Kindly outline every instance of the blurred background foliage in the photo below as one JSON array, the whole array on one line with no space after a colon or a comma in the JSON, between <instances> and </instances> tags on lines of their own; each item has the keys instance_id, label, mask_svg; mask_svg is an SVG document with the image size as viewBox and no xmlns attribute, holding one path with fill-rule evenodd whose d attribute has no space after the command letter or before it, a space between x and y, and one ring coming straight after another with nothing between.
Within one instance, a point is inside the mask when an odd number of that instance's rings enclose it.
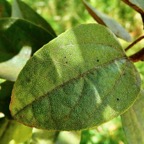
<instances>
[{"instance_id":1,"label":"blurred background foliage","mask_svg":"<svg viewBox=\"0 0 144 144\"><path fill-rule=\"evenodd\" d=\"M86 23L90 23L94 22L95 24L95 21L88 13L83 4L81 0L22 0L25 2L30 6L38 13L48 21L51 25L57 34L58 35L66 30L79 24ZM143 34L143 26L140 15L120 0L86 0L94 7L95 7L102 12L112 17L113 18L127 29L127 30L131 35L133 39L133 40L137 38ZM82 137L81 144L126 144L125 138L121 123L120 117L118 117L107 123L100 126L95 129L90 130L86 130L82 132ZM133 50L128 51L128 55L132 54L139 50L139 49L143 47L144 43L143 40L132 49ZM136 63L136 67L137 67L141 74L142 80L144 80L144 69L143 62L138 62L140 63ZM124 48L130 44L122 40L120 40L120 41ZM13 0L7 0L10 2Z\"/></svg>"},{"instance_id":2,"label":"blurred background foliage","mask_svg":"<svg viewBox=\"0 0 144 144\"><path fill-rule=\"evenodd\" d=\"M119 117L117 118L116 118L102 125L97 127L96 129L90 130L86 130L82 132L82 139L81 144L126 144L126 141L125 137L121 123L120 117Z\"/></svg>"},{"instance_id":3,"label":"blurred background foliage","mask_svg":"<svg viewBox=\"0 0 144 144\"><path fill-rule=\"evenodd\" d=\"M57 34L59 34L63 32L67 29L82 23L95 22L91 16L88 13L83 4L81 0L62 0L64 1L58 0L22 0L25 2L46 19L53 27ZM141 20L140 15L120 0L108 0L110 1L104 0L87 0L91 5L95 7L102 12L106 13L107 14L112 17L120 23L135 37L136 37L142 33L142 24ZM13 0L8 0L11 1Z\"/></svg>"}]
</instances>

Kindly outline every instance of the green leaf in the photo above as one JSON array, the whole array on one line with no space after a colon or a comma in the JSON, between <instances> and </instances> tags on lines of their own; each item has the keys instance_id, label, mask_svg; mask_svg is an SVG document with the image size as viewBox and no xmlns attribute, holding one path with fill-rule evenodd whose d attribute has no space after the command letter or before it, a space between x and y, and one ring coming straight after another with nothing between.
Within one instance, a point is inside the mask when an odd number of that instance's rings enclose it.
<instances>
[{"instance_id":1,"label":"green leaf","mask_svg":"<svg viewBox=\"0 0 144 144\"><path fill-rule=\"evenodd\" d=\"M111 30L116 36L129 42L130 40L131 42L131 37L129 33L117 22L113 19L106 15L102 13L97 10L84 0L83 1L83 2L86 8L90 14L98 23L103 25L106 26L111 29Z\"/></svg>"},{"instance_id":2,"label":"green leaf","mask_svg":"<svg viewBox=\"0 0 144 144\"><path fill-rule=\"evenodd\" d=\"M40 26L49 32L52 36L56 37L56 35L54 31L48 22L44 19L31 8L26 4L20 0L15 0L13 1L12 12L12 17L15 17L22 18L31 22L39 26Z\"/></svg>"},{"instance_id":3,"label":"green leaf","mask_svg":"<svg viewBox=\"0 0 144 144\"><path fill-rule=\"evenodd\" d=\"M15 143L17 144L23 142L24 142L31 137L32 132L32 128L27 127L15 121L11 120L7 120L6 118L2 118L1 120L0 118L0 143L3 144L9 144L11 141L11 143Z\"/></svg>"},{"instance_id":4,"label":"green leaf","mask_svg":"<svg viewBox=\"0 0 144 144\"><path fill-rule=\"evenodd\" d=\"M129 144L143 144L144 142L144 90L142 90L133 106L127 111L122 115L121 115L123 127L126 135L127 140Z\"/></svg>"},{"instance_id":5,"label":"green leaf","mask_svg":"<svg viewBox=\"0 0 144 144\"><path fill-rule=\"evenodd\" d=\"M5 0L0 0L0 18L3 17L10 17L11 15L11 7L9 3Z\"/></svg>"},{"instance_id":6,"label":"green leaf","mask_svg":"<svg viewBox=\"0 0 144 144\"><path fill-rule=\"evenodd\" d=\"M26 63L29 58L30 58L31 54L31 48L27 46L26 46L22 48L18 55L15 56L9 60L4 62L0 63L0 78L6 79L7 80L14 81L16 80L19 73Z\"/></svg>"},{"instance_id":7,"label":"green leaf","mask_svg":"<svg viewBox=\"0 0 144 144\"><path fill-rule=\"evenodd\" d=\"M9 109L9 106L11 94L13 86L14 83L9 81L3 81L5 82L1 82L0 85L0 112L4 113L6 117L7 116L8 118L12 118L11 117Z\"/></svg>"},{"instance_id":8,"label":"green leaf","mask_svg":"<svg viewBox=\"0 0 144 144\"><path fill-rule=\"evenodd\" d=\"M133 64L126 56L116 38L108 29L103 26L94 24L88 24L86 25L81 25L62 34L50 42L38 51L34 55L27 63L19 75L14 87L12 95L10 107L12 116L21 123L43 129L54 130L76 130L93 127L101 124L123 113L127 108L133 104L140 90L140 77Z\"/></svg>"},{"instance_id":9,"label":"green leaf","mask_svg":"<svg viewBox=\"0 0 144 144\"><path fill-rule=\"evenodd\" d=\"M11 58L17 54L18 54L21 49L26 46L31 47L32 47L32 51L33 53L36 51L45 44L47 43L54 38L53 36L43 29L27 21L22 20L13 18L2 18L4 19L0 19L0 62L5 61Z\"/></svg>"}]
</instances>

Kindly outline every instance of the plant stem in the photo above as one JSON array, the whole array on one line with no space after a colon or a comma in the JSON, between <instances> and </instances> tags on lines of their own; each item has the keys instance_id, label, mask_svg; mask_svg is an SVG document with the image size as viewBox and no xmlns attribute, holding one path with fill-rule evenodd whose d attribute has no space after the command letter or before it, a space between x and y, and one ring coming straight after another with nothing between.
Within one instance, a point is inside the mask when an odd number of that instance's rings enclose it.
<instances>
[{"instance_id":1,"label":"plant stem","mask_svg":"<svg viewBox=\"0 0 144 144\"><path fill-rule=\"evenodd\" d=\"M135 10L142 15L144 15L144 11L138 6L134 4L134 3L129 0L121 0L124 2Z\"/></svg>"},{"instance_id":2,"label":"plant stem","mask_svg":"<svg viewBox=\"0 0 144 144\"><path fill-rule=\"evenodd\" d=\"M57 131L54 136L54 139L53 141L55 144L58 139L58 137L60 133L60 131Z\"/></svg>"},{"instance_id":3,"label":"plant stem","mask_svg":"<svg viewBox=\"0 0 144 144\"><path fill-rule=\"evenodd\" d=\"M144 35L142 36L137 39L126 48L125 51L127 51L128 50L136 44L143 39L144 39Z\"/></svg>"}]
</instances>

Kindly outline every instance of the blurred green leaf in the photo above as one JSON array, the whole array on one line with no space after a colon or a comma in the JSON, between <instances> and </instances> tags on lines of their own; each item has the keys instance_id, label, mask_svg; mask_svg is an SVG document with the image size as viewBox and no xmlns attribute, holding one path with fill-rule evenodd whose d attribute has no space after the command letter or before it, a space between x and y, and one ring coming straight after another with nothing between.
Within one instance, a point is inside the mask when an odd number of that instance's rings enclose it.
<instances>
[{"instance_id":1,"label":"blurred green leaf","mask_svg":"<svg viewBox=\"0 0 144 144\"><path fill-rule=\"evenodd\" d=\"M144 88L144 62L143 61L139 61L141 62L135 63L135 64L141 77L142 85L143 90Z\"/></svg>"},{"instance_id":2,"label":"blurred green leaf","mask_svg":"<svg viewBox=\"0 0 144 144\"><path fill-rule=\"evenodd\" d=\"M33 129L32 136L30 140L29 139L27 143L30 144L54 144L54 141L57 136L58 135L56 134L60 132L54 132L55 131L51 132L53 131L42 130L34 128Z\"/></svg>"},{"instance_id":3,"label":"blurred green leaf","mask_svg":"<svg viewBox=\"0 0 144 144\"><path fill-rule=\"evenodd\" d=\"M82 132L81 139L81 140L80 144L90 144L88 143L93 144L126 144L125 137L123 129L121 125L121 121L120 117L117 117L108 122L99 126L94 129L83 130Z\"/></svg>"},{"instance_id":4,"label":"blurred green leaf","mask_svg":"<svg viewBox=\"0 0 144 144\"><path fill-rule=\"evenodd\" d=\"M127 140L129 144L143 144L144 142L144 90L142 90L139 95L136 101L133 106L129 109L125 113L121 115L123 127L126 135Z\"/></svg>"},{"instance_id":5,"label":"blurred green leaf","mask_svg":"<svg viewBox=\"0 0 144 144\"><path fill-rule=\"evenodd\" d=\"M8 118L12 118L11 117L9 109L9 106L11 94L13 86L14 83L9 81L3 81L5 82L1 82L0 85L0 112L4 113L6 117L7 116Z\"/></svg>"},{"instance_id":6,"label":"blurred green leaf","mask_svg":"<svg viewBox=\"0 0 144 144\"><path fill-rule=\"evenodd\" d=\"M31 139L27 142L30 144L79 144L80 140L80 132L68 131L70 132L66 131L51 131L36 129L34 127Z\"/></svg>"},{"instance_id":7,"label":"blurred green leaf","mask_svg":"<svg viewBox=\"0 0 144 144\"><path fill-rule=\"evenodd\" d=\"M18 55L15 56L9 60L4 62L0 63L0 78L6 79L7 80L14 81L16 80L19 73L26 63L28 59L29 59L31 55L31 51L32 51L30 47L26 46L22 48Z\"/></svg>"},{"instance_id":8,"label":"blurred green leaf","mask_svg":"<svg viewBox=\"0 0 144 144\"><path fill-rule=\"evenodd\" d=\"M21 124L17 122L12 120L8 120L5 118L1 118L0 121L0 143L3 144L9 144L10 141L12 143L13 141L13 144L18 144L22 142L24 142L31 137L32 132L32 128L30 128Z\"/></svg>"},{"instance_id":9,"label":"blurred green leaf","mask_svg":"<svg viewBox=\"0 0 144 144\"><path fill-rule=\"evenodd\" d=\"M58 136L56 141L55 142L55 143L62 144L79 144L80 142L81 136L81 132L77 131L61 131Z\"/></svg>"},{"instance_id":10,"label":"blurred green leaf","mask_svg":"<svg viewBox=\"0 0 144 144\"><path fill-rule=\"evenodd\" d=\"M20 0L13 0L12 13L12 17L15 17L22 18L31 22L39 26L40 26L46 30L54 37L56 37L56 35L54 31L48 22L44 19L31 8L26 4Z\"/></svg>"},{"instance_id":11,"label":"blurred green leaf","mask_svg":"<svg viewBox=\"0 0 144 144\"><path fill-rule=\"evenodd\" d=\"M52 40L54 37L46 31L40 27L37 26L27 21L22 20L13 18L2 18L4 19L0 19L0 62L5 61L9 59L18 54L21 49L26 46L31 47L32 47L32 51L33 53L43 46L45 44Z\"/></svg>"},{"instance_id":12,"label":"blurred green leaf","mask_svg":"<svg viewBox=\"0 0 144 144\"><path fill-rule=\"evenodd\" d=\"M118 23L113 19L102 13L97 10L84 0L83 1L83 2L86 8L90 14L98 23L103 25L106 26L111 29L111 30L116 36L129 42L130 40L131 42L131 37L129 33Z\"/></svg>"},{"instance_id":13,"label":"blurred green leaf","mask_svg":"<svg viewBox=\"0 0 144 144\"><path fill-rule=\"evenodd\" d=\"M144 13L143 15L141 14L142 19L143 23L144 26Z\"/></svg>"},{"instance_id":14,"label":"blurred green leaf","mask_svg":"<svg viewBox=\"0 0 144 144\"><path fill-rule=\"evenodd\" d=\"M11 15L11 7L9 3L5 0L0 0L0 18L3 17L10 17Z\"/></svg>"},{"instance_id":15,"label":"blurred green leaf","mask_svg":"<svg viewBox=\"0 0 144 144\"><path fill-rule=\"evenodd\" d=\"M78 130L93 127L101 124L123 113L127 108L133 104L140 90L140 86L141 84L139 75L134 66L127 58L122 48L113 33L103 26L95 24L88 24L86 25L81 25L62 34L46 45L37 52L34 55L27 63L19 75L14 87L12 95L10 107L13 117L22 123L42 129L55 130Z\"/></svg>"}]
</instances>

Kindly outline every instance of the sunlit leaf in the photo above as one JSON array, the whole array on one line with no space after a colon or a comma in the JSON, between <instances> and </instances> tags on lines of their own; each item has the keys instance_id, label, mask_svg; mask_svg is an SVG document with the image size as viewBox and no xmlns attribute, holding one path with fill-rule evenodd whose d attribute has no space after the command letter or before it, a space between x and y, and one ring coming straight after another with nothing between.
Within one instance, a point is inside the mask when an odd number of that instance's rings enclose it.
<instances>
[{"instance_id":1,"label":"sunlit leaf","mask_svg":"<svg viewBox=\"0 0 144 144\"><path fill-rule=\"evenodd\" d=\"M54 31L48 22L44 19L31 8L26 4L20 0L15 0L13 1L12 12L12 17L16 17L25 19L36 24L36 25L40 26L46 30L52 35L55 37L56 37L56 35Z\"/></svg>"},{"instance_id":2,"label":"sunlit leaf","mask_svg":"<svg viewBox=\"0 0 144 144\"><path fill-rule=\"evenodd\" d=\"M127 108L133 104L140 90L140 77L133 64L126 56L122 48L115 37L108 29L103 26L95 24L89 24L85 25L81 25L66 32L60 35L42 48L37 52L34 55L27 63L19 75L14 87L10 105L11 113L16 120L27 125L43 129L54 130L77 130L91 127L99 125L115 117L124 112Z\"/></svg>"},{"instance_id":3,"label":"sunlit leaf","mask_svg":"<svg viewBox=\"0 0 144 144\"><path fill-rule=\"evenodd\" d=\"M126 112L122 115L121 115L123 126L126 136L127 140L129 144L143 144L144 142L144 90L142 90L133 106Z\"/></svg>"},{"instance_id":4,"label":"sunlit leaf","mask_svg":"<svg viewBox=\"0 0 144 144\"><path fill-rule=\"evenodd\" d=\"M47 43L54 38L52 35L51 35L46 31L40 27L37 26L27 21L22 20L13 18L2 18L4 19L0 19L0 62L5 61L9 59L18 54L21 49L26 46L32 47L32 51L33 53L36 51L45 44Z\"/></svg>"},{"instance_id":5,"label":"sunlit leaf","mask_svg":"<svg viewBox=\"0 0 144 144\"><path fill-rule=\"evenodd\" d=\"M58 132L51 131L36 129L37 128L33 128L32 135L31 139L27 141L29 142L27 143L34 144L56 144L54 143L56 138L57 138L57 133L60 133Z\"/></svg>"},{"instance_id":6,"label":"sunlit leaf","mask_svg":"<svg viewBox=\"0 0 144 144\"><path fill-rule=\"evenodd\" d=\"M142 19L143 23L144 26L144 13L143 15L141 14Z\"/></svg>"},{"instance_id":7,"label":"sunlit leaf","mask_svg":"<svg viewBox=\"0 0 144 144\"><path fill-rule=\"evenodd\" d=\"M33 144L79 144L80 140L81 132L77 131L52 131L42 130L34 128L33 129L32 136L30 140L28 140L28 143Z\"/></svg>"},{"instance_id":8,"label":"sunlit leaf","mask_svg":"<svg viewBox=\"0 0 144 144\"><path fill-rule=\"evenodd\" d=\"M9 3L5 0L0 0L0 18L3 17L10 17L11 15L11 7Z\"/></svg>"},{"instance_id":9,"label":"sunlit leaf","mask_svg":"<svg viewBox=\"0 0 144 144\"><path fill-rule=\"evenodd\" d=\"M0 112L4 113L6 117L7 116L8 118L12 117L10 115L9 106L11 94L13 86L14 83L9 81L3 81L5 82L1 82L0 85Z\"/></svg>"},{"instance_id":10,"label":"sunlit leaf","mask_svg":"<svg viewBox=\"0 0 144 144\"><path fill-rule=\"evenodd\" d=\"M24 66L28 59L30 58L31 54L31 48L26 46L24 47L23 47L19 53L19 54L7 61L0 63L0 78L3 78L11 81L15 81L16 80L19 73Z\"/></svg>"},{"instance_id":11,"label":"sunlit leaf","mask_svg":"<svg viewBox=\"0 0 144 144\"><path fill-rule=\"evenodd\" d=\"M17 122L12 120L8 120L5 118L1 118L0 121L0 143L3 144L9 144L11 142L15 143L13 144L18 144L22 142L24 142L31 137L32 132L32 128L27 127Z\"/></svg>"},{"instance_id":12,"label":"sunlit leaf","mask_svg":"<svg viewBox=\"0 0 144 144\"><path fill-rule=\"evenodd\" d=\"M55 142L55 143L64 144L80 144L81 132L77 131L61 131L58 136Z\"/></svg>"},{"instance_id":13,"label":"sunlit leaf","mask_svg":"<svg viewBox=\"0 0 144 144\"><path fill-rule=\"evenodd\" d=\"M109 28L110 28L113 33L120 38L121 38L127 41L131 41L131 37L129 33L118 23L113 19L102 13L97 10L84 0L83 1L86 8L90 14L98 23L108 27Z\"/></svg>"}]
</instances>

